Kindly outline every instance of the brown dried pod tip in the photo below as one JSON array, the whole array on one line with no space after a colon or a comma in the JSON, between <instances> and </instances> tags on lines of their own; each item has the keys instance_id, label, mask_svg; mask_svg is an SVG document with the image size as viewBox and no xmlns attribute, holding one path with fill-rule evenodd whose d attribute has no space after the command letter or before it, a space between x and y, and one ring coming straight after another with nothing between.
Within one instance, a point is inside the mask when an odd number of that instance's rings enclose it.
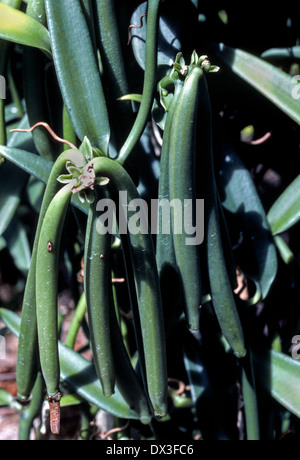
<instances>
[{"instance_id":1,"label":"brown dried pod tip","mask_svg":"<svg viewBox=\"0 0 300 460\"><path fill-rule=\"evenodd\" d=\"M48 397L49 406L50 414L50 427L51 433L55 435L59 435L60 433L60 407L61 393L59 393L53 397Z\"/></svg>"}]
</instances>

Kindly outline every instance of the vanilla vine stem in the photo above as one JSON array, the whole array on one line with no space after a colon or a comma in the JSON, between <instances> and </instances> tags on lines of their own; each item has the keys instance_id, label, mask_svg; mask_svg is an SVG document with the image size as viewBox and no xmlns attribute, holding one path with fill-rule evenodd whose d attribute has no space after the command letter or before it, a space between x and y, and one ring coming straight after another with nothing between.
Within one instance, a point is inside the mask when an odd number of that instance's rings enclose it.
<instances>
[{"instance_id":1,"label":"vanilla vine stem","mask_svg":"<svg viewBox=\"0 0 300 460\"><path fill-rule=\"evenodd\" d=\"M146 46L145 74L144 79L143 96L137 117L130 133L120 151L117 160L120 164L124 165L128 159L139 140L146 126L151 109L152 106L156 80L157 60L158 24L160 0L148 0L147 23Z\"/></svg>"}]
</instances>

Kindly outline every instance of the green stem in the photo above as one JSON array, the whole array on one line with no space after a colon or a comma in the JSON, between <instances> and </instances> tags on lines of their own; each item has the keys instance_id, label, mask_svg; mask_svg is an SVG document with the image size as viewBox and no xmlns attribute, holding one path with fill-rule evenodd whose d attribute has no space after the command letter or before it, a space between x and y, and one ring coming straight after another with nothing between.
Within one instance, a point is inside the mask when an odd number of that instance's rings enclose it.
<instances>
[{"instance_id":1,"label":"green stem","mask_svg":"<svg viewBox=\"0 0 300 460\"><path fill-rule=\"evenodd\" d=\"M245 413L246 422L247 440L250 441L260 441L260 432L259 421L258 406L256 390L255 379L253 364L252 352L250 350L248 355L245 359L243 363L242 374L242 390L244 399Z\"/></svg>"},{"instance_id":2,"label":"green stem","mask_svg":"<svg viewBox=\"0 0 300 460\"><path fill-rule=\"evenodd\" d=\"M80 433L78 437L78 441L87 441L89 440L90 428L90 416L86 408L83 408L81 412L80 431Z\"/></svg>"},{"instance_id":3,"label":"green stem","mask_svg":"<svg viewBox=\"0 0 300 460\"><path fill-rule=\"evenodd\" d=\"M134 148L142 135L147 123L152 106L156 80L157 60L157 56L158 24L160 0L148 0L147 25L146 48L146 54L145 71L143 93L142 101L139 110L136 120L130 133L126 141L120 151L117 161L123 165L127 162Z\"/></svg>"},{"instance_id":4,"label":"green stem","mask_svg":"<svg viewBox=\"0 0 300 460\"><path fill-rule=\"evenodd\" d=\"M70 348L73 349L74 347L77 335L80 328L87 309L85 293L83 293L79 301L76 309L70 326L68 332L65 342L65 345Z\"/></svg>"},{"instance_id":5,"label":"green stem","mask_svg":"<svg viewBox=\"0 0 300 460\"><path fill-rule=\"evenodd\" d=\"M25 409L21 412L20 418L19 429L19 434L18 439L21 441L30 440L30 433L34 419L39 415L44 399L44 383L40 372L38 375L32 392L32 396L29 407Z\"/></svg>"}]
</instances>

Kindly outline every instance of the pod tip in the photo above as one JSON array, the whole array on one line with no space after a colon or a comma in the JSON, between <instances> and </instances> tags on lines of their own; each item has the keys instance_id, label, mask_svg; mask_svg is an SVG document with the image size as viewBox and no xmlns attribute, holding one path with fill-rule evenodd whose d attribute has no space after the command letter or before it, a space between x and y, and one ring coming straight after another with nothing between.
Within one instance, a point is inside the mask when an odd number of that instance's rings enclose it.
<instances>
[{"instance_id":1,"label":"pod tip","mask_svg":"<svg viewBox=\"0 0 300 460\"><path fill-rule=\"evenodd\" d=\"M61 394L60 392L53 396L48 396L49 407L50 411L50 427L51 433L55 435L59 435L60 433L60 406Z\"/></svg>"},{"instance_id":2,"label":"pod tip","mask_svg":"<svg viewBox=\"0 0 300 460\"><path fill-rule=\"evenodd\" d=\"M242 359L246 357L247 355L247 350L243 349L245 350L237 351L234 352L234 353L237 358Z\"/></svg>"},{"instance_id":3,"label":"pod tip","mask_svg":"<svg viewBox=\"0 0 300 460\"><path fill-rule=\"evenodd\" d=\"M105 389L107 390L103 390L103 393L106 398L109 398L115 394L115 391L113 390L109 390Z\"/></svg>"},{"instance_id":4,"label":"pod tip","mask_svg":"<svg viewBox=\"0 0 300 460\"><path fill-rule=\"evenodd\" d=\"M140 417L140 420L143 425L148 425L150 424L152 419L151 420L151 416L147 415L144 415Z\"/></svg>"},{"instance_id":5,"label":"pod tip","mask_svg":"<svg viewBox=\"0 0 300 460\"><path fill-rule=\"evenodd\" d=\"M25 404L29 403L31 399L31 395L27 396L26 394L26 396L22 394L19 393L18 392L16 397L17 401L21 403L22 405Z\"/></svg>"}]
</instances>

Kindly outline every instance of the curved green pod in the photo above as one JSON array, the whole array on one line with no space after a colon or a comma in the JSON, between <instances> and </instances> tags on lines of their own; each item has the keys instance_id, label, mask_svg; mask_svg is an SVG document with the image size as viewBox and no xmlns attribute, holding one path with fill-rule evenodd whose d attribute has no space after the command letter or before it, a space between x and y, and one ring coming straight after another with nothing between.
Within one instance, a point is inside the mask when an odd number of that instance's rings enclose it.
<instances>
[{"instance_id":1,"label":"curved green pod","mask_svg":"<svg viewBox=\"0 0 300 460\"><path fill-rule=\"evenodd\" d=\"M118 323L113 302L112 300L110 310L110 319L112 343L112 347L116 371L116 383L119 390L131 409L136 413L143 424L148 424L151 422L152 416L147 397L136 373L132 365L123 341L121 332Z\"/></svg>"},{"instance_id":2,"label":"curved green pod","mask_svg":"<svg viewBox=\"0 0 300 460\"><path fill-rule=\"evenodd\" d=\"M59 156L57 160L54 164L48 181L41 208L33 247L31 264L27 279L24 295L22 310L22 316L18 349L16 373L18 392L18 398L21 400L27 400L30 396L36 377L39 364L38 350L37 331L36 306L36 260L40 234L43 222L48 208L52 200L61 187L61 185L57 180L60 175L64 172L67 161L71 161L79 165L83 165L84 161L83 155L79 152L74 150L68 150Z\"/></svg>"},{"instance_id":3,"label":"curved green pod","mask_svg":"<svg viewBox=\"0 0 300 460\"><path fill-rule=\"evenodd\" d=\"M170 147L172 127L175 113L177 109L177 105L183 84L183 83L178 80L175 84L175 89L173 99L167 115L163 138L163 143L161 153L160 167L159 190L158 192L159 202L166 199L170 201L170 190L169 186L170 176ZM164 233L162 227L163 224L162 219L162 210L159 206L158 215L158 223L159 227L156 244L156 256L159 275L165 270L167 266L176 267L176 258L172 233Z\"/></svg>"},{"instance_id":4,"label":"curved green pod","mask_svg":"<svg viewBox=\"0 0 300 460\"><path fill-rule=\"evenodd\" d=\"M147 397L136 373L133 368L124 343L116 315L112 292L111 290L109 298L109 305L107 305L109 313L111 344L116 374L115 376L117 389L123 397L129 407L138 417L142 423L146 424L150 423L152 416ZM72 348L83 316L87 309L85 293L83 293L79 303L69 330L66 342L66 346ZM118 391L116 391L115 395L109 399L116 398Z\"/></svg>"},{"instance_id":5,"label":"curved green pod","mask_svg":"<svg viewBox=\"0 0 300 460\"><path fill-rule=\"evenodd\" d=\"M84 280L85 292L89 322L89 325L94 362L97 374L102 386L104 395L108 397L114 393L115 381L115 368L111 345L110 320L110 315L109 311L111 307L110 297L111 295L111 235L108 233L103 235L98 231L97 224L98 218L96 213L97 201L96 199L90 209L87 226L85 247ZM97 199L99 199L101 195L97 192Z\"/></svg>"},{"instance_id":6,"label":"curved green pod","mask_svg":"<svg viewBox=\"0 0 300 460\"><path fill-rule=\"evenodd\" d=\"M138 417L136 413L131 410L118 390L111 398L105 398L96 376L94 366L82 356L66 346L59 342L59 349L61 369L61 380L79 396L93 405L119 418L136 420ZM0 308L0 315L1 319L15 336L19 337L19 331L21 318L15 313L9 310Z\"/></svg>"},{"instance_id":7,"label":"curved green pod","mask_svg":"<svg viewBox=\"0 0 300 460\"><path fill-rule=\"evenodd\" d=\"M130 130L133 115L130 102L120 102L119 98L129 93L129 89L122 50L117 18L115 8L115 0L96 0L95 5L96 13L95 26L103 67L103 72L102 79L105 94L108 96L107 100L109 115L113 132L117 142L117 150L121 147Z\"/></svg>"},{"instance_id":8,"label":"curved green pod","mask_svg":"<svg viewBox=\"0 0 300 460\"><path fill-rule=\"evenodd\" d=\"M63 99L69 116L75 131L82 142L86 135L94 147L98 148L107 155L110 135L110 128L106 104L96 56L82 5L80 0L75 0L71 2L58 0L45 0L48 25L50 33L54 63Z\"/></svg>"},{"instance_id":9,"label":"curved green pod","mask_svg":"<svg viewBox=\"0 0 300 460\"><path fill-rule=\"evenodd\" d=\"M146 126L150 113L153 101L156 80L157 58L158 25L160 0L148 0L147 21L146 54L145 70L143 92L142 100L137 117L130 133L121 149L117 160L120 164L124 165L127 161L130 155L140 138Z\"/></svg>"},{"instance_id":10,"label":"curved green pod","mask_svg":"<svg viewBox=\"0 0 300 460\"><path fill-rule=\"evenodd\" d=\"M206 235L205 239L208 271L212 303L223 334L237 357L240 358L245 357L246 353L245 343L243 329L235 301L223 247L222 229L219 211L219 198L215 178L212 148L211 123L211 111L210 100L206 80L202 78L199 102L199 125L202 129L200 146L203 153L203 166L205 173L204 177L205 185L205 207L206 211L205 218Z\"/></svg>"},{"instance_id":11,"label":"curved green pod","mask_svg":"<svg viewBox=\"0 0 300 460\"><path fill-rule=\"evenodd\" d=\"M169 164L170 178L169 176L170 201L177 200L184 212L182 212L182 217L178 219L178 213L172 208L173 237L176 259L181 277L185 302L186 316L189 329L194 330L199 330L200 308L202 301L202 287L199 246L203 241L203 234L197 242L198 237L192 239L186 232L186 204L188 199L191 206L192 216L191 223L195 229L196 213L199 214L199 210L196 205L196 140L199 93L202 89L201 82L204 78L203 71L200 67L194 67L191 71L185 82L178 101L172 122L170 143ZM195 232L198 233L198 227Z\"/></svg>"},{"instance_id":12,"label":"curved green pod","mask_svg":"<svg viewBox=\"0 0 300 460\"><path fill-rule=\"evenodd\" d=\"M41 230L36 262L36 307L39 350L42 373L46 384L47 392L49 398L55 398L59 393L60 375L60 371L58 349L58 325L57 308L58 286L58 276L60 257L60 241L65 219L72 194L72 184L67 185L57 193L49 205Z\"/></svg>"},{"instance_id":13,"label":"curved green pod","mask_svg":"<svg viewBox=\"0 0 300 460\"><path fill-rule=\"evenodd\" d=\"M165 337L164 324L162 310L160 288L152 236L148 233L141 233L135 234L127 230L133 215L128 207L135 200L139 200L139 195L132 180L124 168L114 161L106 158L97 158L89 163L94 168L95 173L109 178L112 195L117 203L119 199L119 192L125 193L120 202L119 229L128 234L127 238L129 242L131 261L135 282L144 352L144 356L148 391L150 399L154 409L155 415L162 416L166 414L167 408L167 394L168 390L167 379L167 371ZM127 210L127 216L120 210Z\"/></svg>"},{"instance_id":14,"label":"curved green pod","mask_svg":"<svg viewBox=\"0 0 300 460\"><path fill-rule=\"evenodd\" d=\"M23 54L23 71L24 93L26 108L30 126L32 126L41 121L50 123L50 116L47 97L47 90L45 82L45 76L46 66L48 62L47 58L40 50L24 47ZM54 161L62 150L62 147L54 141L46 130L39 126L32 134L35 145L40 155L44 158ZM27 5L26 14L46 27L46 19L45 4L44 0L30 0Z\"/></svg>"}]
</instances>

